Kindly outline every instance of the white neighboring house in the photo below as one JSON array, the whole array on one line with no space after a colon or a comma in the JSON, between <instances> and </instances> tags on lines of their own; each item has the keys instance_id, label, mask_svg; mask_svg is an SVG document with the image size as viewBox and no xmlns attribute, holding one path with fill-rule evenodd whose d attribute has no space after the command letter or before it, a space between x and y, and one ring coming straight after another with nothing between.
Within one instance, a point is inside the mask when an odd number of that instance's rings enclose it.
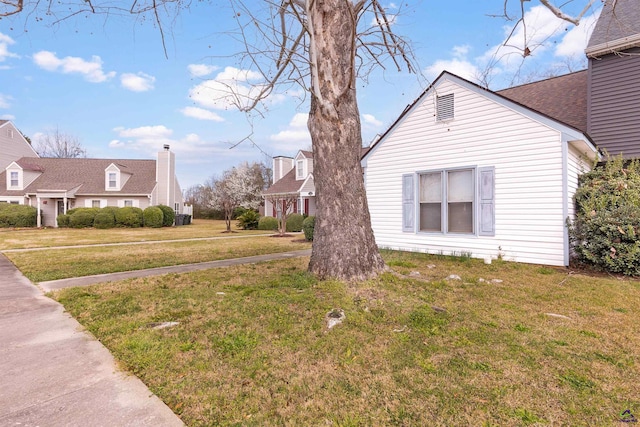
<instances>
[{"instance_id":1,"label":"white neighboring house","mask_svg":"<svg viewBox=\"0 0 640 427\"><path fill-rule=\"evenodd\" d=\"M282 202L283 199L288 199L295 198L294 203L290 204L287 214L296 213L311 215L315 215L316 210L315 195L315 187L313 175L313 153L309 151L300 150L294 158L282 156L273 157L273 184L266 190L262 194L265 200L265 216L279 217L283 209L283 205L288 205ZM278 199L278 203L271 202Z\"/></svg>"},{"instance_id":2,"label":"white neighboring house","mask_svg":"<svg viewBox=\"0 0 640 427\"><path fill-rule=\"evenodd\" d=\"M166 144L157 156L157 160L74 158L70 159L50 158L40 158L10 122L0 123L0 130L5 136L0 138L0 159L4 165L0 172L0 202L31 205L38 209L37 225L57 227L57 217L76 207L104 207L109 206L122 207L129 206L143 208L160 204L172 207L176 213L183 213L185 208L180 187L175 172L175 155ZM8 140L4 129L13 129L13 137Z\"/></svg>"},{"instance_id":3,"label":"white neighboring house","mask_svg":"<svg viewBox=\"0 0 640 427\"><path fill-rule=\"evenodd\" d=\"M483 88L445 71L397 120L371 148L362 160L371 219L376 241L380 247L437 254L467 254L480 258L499 258L521 262L565 266L569 264L570 249L566 220L573 217L573 198L580 174L588 169L599 154L586 134L586 114L575 117L576 109L562 107L580 103L586 106L586 90L574 100L559 89L581 84L587 72L571 74L536 86L524 85L539 102L566 112L565 116L553 118L506 97L517 98L517 88L511 88L502 95ZM555 93L547 93L555 87Z\"/></svg>"}]
</instances>

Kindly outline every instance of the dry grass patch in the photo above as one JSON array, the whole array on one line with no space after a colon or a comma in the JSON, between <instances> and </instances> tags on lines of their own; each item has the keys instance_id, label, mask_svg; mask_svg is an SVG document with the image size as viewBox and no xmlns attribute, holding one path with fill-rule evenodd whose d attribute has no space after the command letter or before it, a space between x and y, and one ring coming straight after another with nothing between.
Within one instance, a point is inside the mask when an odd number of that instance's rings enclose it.
<instances>
[{"instance_id":1,"label":"dry grass patch","mask_svg":"<svg viewBox=\"0 0 640 427\"><path fill-rule=\"evenodd\" d=\"M267 235L243 238L231 238L216 240L169 242L138 245L104 246L21 252L12 252L4 254L31 280L37 282L67 278L176 265L235 258L311 248L309 243L292 242L292 239L271 239Z\"/></svg>"},{"instance_id":2,"label":"dry grass patch","mask_svg":"<svg viewBox=\"0 0 640 427\"><path fill-rule=\"evenodd\" d=\"M229 235L224 233L226 229L225 222L217 220L193 220L192 225L174 227L154 228L116 228L103 230L95 229L48 228L42 229L0 229L0 250L79 245L166 240L215 237ZM255 230L235 230L241 234L269 234L270 232Z\"/></svg>"},{"instance_id":3,"label":"dry grass patch","mask_svg":"<svg viewBox=\"0 0 640 427\"><path fill-rule=\"evenodd\" d=\"M305 272L307 260L299 259L140 279L61 291L54 296L113 352L124 368L136 374L189 425L333 425L339 426L414 425L620 425L620 412L640 413L640 381L637 310L640 305L640 287L637 281L588 277L544 267L499 262L488 266L477 261L385 251L384 257L402 273L420 272L420 278L404 278L390 274L352 287L336 281L319 281ZM340 307L347 313L345 322L327 331L324 318L328 311ZM147 324L177 320L178 327L152 331ZM453 273L463 280L446 280Z\"/></svg>"}]
</instances>

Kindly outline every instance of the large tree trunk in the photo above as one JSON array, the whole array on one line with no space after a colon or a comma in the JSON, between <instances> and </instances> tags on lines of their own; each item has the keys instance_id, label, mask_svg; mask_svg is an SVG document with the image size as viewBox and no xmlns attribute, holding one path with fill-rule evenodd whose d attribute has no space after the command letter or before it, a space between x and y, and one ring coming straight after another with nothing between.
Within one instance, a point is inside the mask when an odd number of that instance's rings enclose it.
<instances>
[{"instance_id":1,"label":"large tree trunk","mask_svg":"<svg viewBox=\"0 0 640 427\"><path fill-rule=\"evenodd\" d=\"M356 97L354 59L356 24L352 2L343 0L316 0L307 2L307 15L310 34L310 58L312 73L311 105L308 125L312 138L317 207L313 245L309 270L320 278L336 278L349 281L362 280L376 276L386 268L378 250L371 226L360 161L362 142L361 127Z\"/></svg>"}]
</instances>

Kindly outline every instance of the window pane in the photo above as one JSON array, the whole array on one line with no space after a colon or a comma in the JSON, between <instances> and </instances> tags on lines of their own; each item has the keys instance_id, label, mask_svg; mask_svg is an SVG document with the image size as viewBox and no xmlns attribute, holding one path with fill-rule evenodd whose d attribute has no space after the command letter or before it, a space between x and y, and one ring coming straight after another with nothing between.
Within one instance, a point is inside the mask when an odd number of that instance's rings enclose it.
<instances>
[{"instance_id":1,"label":"window pane","mask_svg":"<svg viewBox=\"0 0 640 427\"><path fill-rule=\"evenodd\" d=\"M420 202L441 202L442 198L441 173L434 173L424 174L420 175Z\"/></svg>"},{"instance_id":2,"label":"window pane","mask_svg":"<svg viewBox=\"0 0 640 427\"><path fill-rule=\"evenodd\" d=\"M474 195L473 174L471 170L464 170L460 171L452 171L448 172L448 202L472 202L474 199Z\"/></svg>"},{"instance_id":3,"label":"window pane","mask_svg":"<svg viewBox=\"0 0 640 427\"><path fill-rule=\"evenodd\" d=\"M473 202L464 202L460 203L448 203L448 232L467 233L473 233Z\"/></svg>"},{"instance_id":4,"label":"window pane","mask_svg":"<svg viewBox=\"0 0 640 427\"><path fill-rule=\"evenodd\" d=\"M442 232L441 222L441 203L420 203L420 231Z\"/></svg>"},{"instance_id":5,"label":"window pane","mask_svg":"<svg viewBox=\"0 0 640 427\"><path fill-rule=\"evenodd\" d=\"M98 200L93 200L92 203L92 207L95 208L100 208L100 201Z\"/></svg>"}]
</instances>

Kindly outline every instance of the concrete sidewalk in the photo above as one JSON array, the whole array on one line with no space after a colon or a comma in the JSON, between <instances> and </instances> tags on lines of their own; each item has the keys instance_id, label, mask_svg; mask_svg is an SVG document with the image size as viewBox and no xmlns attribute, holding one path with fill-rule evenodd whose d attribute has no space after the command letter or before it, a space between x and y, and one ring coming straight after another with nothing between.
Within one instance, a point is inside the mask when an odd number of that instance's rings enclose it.
<instances>
[{"instance_id":1,"label":"concrete sidewalk","mask_svg":"<svg viewBox=\"0 0 640 427\"><path fill-rule=\"evenodd\" d=\"M181 420L136 377L119 371L109 351L91 335L83 331L77 321L67 314L60 304L42 295L41 291L22 275L6 257L0 255L0 370L2 374L0 382L0 425L5 426L182 426Z\"/></svg>"},{"instance_id":2,"label":"concrete sidewalk","mask_svg":"<svg viewBox=\"0 0 640 427\"><path fill-rule=\"evenodd\" d=\"M48 298L16 268L4 255L0 254L0 362L0 425L28 427L43 426L90 426L94 427L139 426L183 426L181 420L136 377L118 370L113 357L101 343L82 329L81 325L65 312L60 304ZM311 250L298 251L143 270L59 280L39 283L40 288L45 291L74 286L81 286L129 278L190 271L310 255Z\"/></svg>"}]
</instances>

